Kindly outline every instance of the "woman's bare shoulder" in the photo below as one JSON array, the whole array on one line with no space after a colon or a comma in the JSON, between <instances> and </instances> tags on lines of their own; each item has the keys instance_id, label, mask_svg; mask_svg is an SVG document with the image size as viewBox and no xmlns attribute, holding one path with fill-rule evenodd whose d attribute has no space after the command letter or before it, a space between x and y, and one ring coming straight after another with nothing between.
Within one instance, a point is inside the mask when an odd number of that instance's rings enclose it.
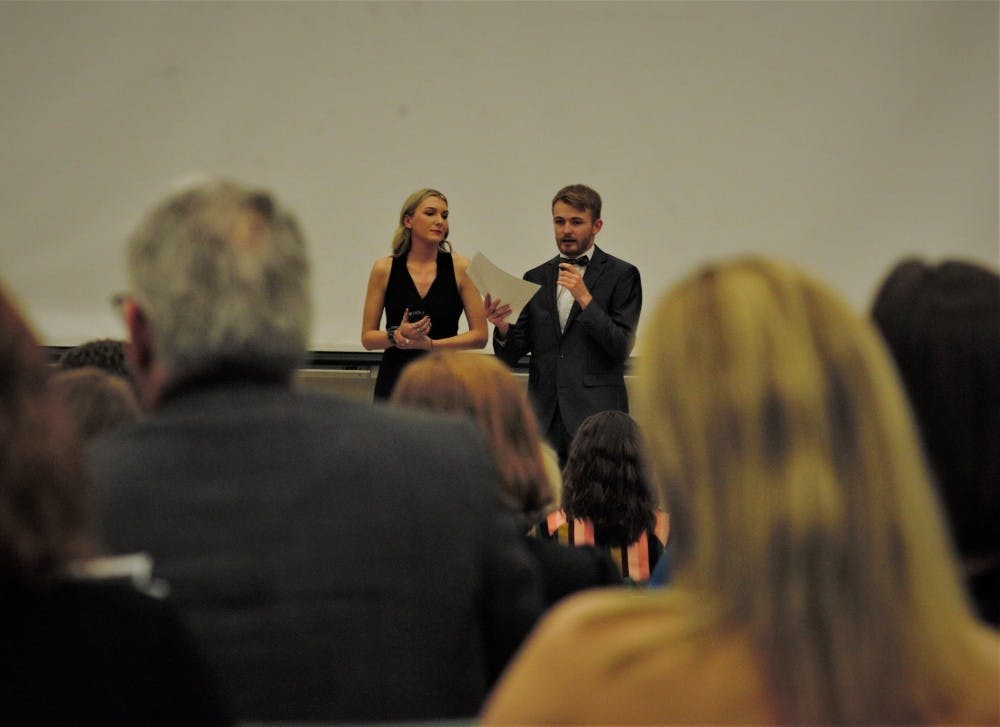
<instances>
[{"instance_id":1,"label":"woman's bare shoulder","mask_svg":"<svg viewBox=\"0 0 1000 727\"><path fill-rule=\"evenodd\" d=\"M393 258L392 256L384 256L376 259L373 264L371 271L371 277L377 279L383 279L387 280L391 270Z\"/></svg>"}]
</instances>

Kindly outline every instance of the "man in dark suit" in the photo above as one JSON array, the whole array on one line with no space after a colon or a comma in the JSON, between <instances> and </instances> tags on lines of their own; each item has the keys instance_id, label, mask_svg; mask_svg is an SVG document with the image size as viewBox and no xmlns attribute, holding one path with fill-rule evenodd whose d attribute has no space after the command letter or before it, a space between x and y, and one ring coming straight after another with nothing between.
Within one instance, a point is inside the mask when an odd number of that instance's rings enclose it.
<instances>
[{"instance_id":1,"label":"man in dark suit","mask_svg":"<svg viewBox=\"0 0 1000 727\"><path fill-rule=\"evenodd\" d=\"M297 392L290 383L307 345L310 314L306 249L295 221L268 194L220 181L173 194L147 217L128 243L130 291L121 304L130 337L130 360L150 416L99 441L92 451L96 479L101 488L100 521L106 545L117 551L147 550L154 558L156 576L166 581L219 677L236 719L243 721L398 721L466 717L476 713L492 681L542 610L541 583L526 550L498 503L490 457L470 423Z\"/></svg>"},{"instance_id":2,"label":"man in dark suit","mask_svg":"<svg viewBox=\"0 0 1000 727\"><path fill-rule=\"evenodd\" d=\"M563 463L574 432L585 417L602 410L629 411L624 376L627 360L632 350L642 302L641 282L638 268L595 247L594 240L602 226L600 194L585 185L570 185L558 191L552 201L553 224L559 255L525 273L523 278L541 286L512 326L509 321L510 307L487 295L484 304L488 320L494 324L494 352L511 366L530 351L529 388L544 432Z\"/></svg>"}]
</instances>

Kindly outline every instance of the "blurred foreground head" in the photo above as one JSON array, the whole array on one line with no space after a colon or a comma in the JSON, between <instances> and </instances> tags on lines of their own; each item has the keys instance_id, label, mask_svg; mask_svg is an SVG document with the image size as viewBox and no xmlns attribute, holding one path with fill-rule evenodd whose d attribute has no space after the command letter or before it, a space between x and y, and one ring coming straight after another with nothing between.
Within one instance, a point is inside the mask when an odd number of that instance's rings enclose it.
<instances>
[{"instance_id":1,"label":"blurred foreground head","mask_svg":"<svg viewBox=\"0 0 1000 727\"><path fill-rule=\"evenodd\" d=\"M455 352L433 352L407 365L393 390L392 401L396 404L439 411L470 417L477 425L492 452L501 480L501 498L516 511L529 516L538 515L557 498L548 472L536 419L524 388L505 365L494 357L480 354Z\"/></svg>"},{"instance_id":2,"label":"blurred foreground head","mask_svg":"<svg viewBox=\"0 0 1000 727\"><path fill-rule=\"evenodd\" d=\"M148 214L128 242L127 261L130 290L122 306L131 337L130 362L146 398L154 398L165 382L226 369L244 369L288 376L302 360L308 345L311 317L309 270L304 239L292 215L277 204L269 193L228 181L212 181L172 194Z\"/></svg>"},{"instance_id":3,"label":"blurred foreground head","mask_svg":"<svg viewBox=\"0 0 1000 727\"><path fill-rule=\"evenodd\" d=\"M89 535L89 489L80 447L72 424L59 398L50 386L48 365L37 340L6 291L0 287L0 580L37 581L54 577L72 560L94 554Z\"/></svg>"},{"instance_id":4,"label":"blurred foreground head","mask_svg":"<svg viewBox=\"0 0 1000 727\"><path fill-rule=\"evenodd\" d=\"M949 260L933 266L918 259L902 260L888 274L876 294L871 316L889 347L909 396L961 553L969 560L1000 555L1000 277L996 272L972 263Z\"/></svg>"},{"instance_id":5,"label":"blurred foreground head","mask_svg":"<svg viewBox=\"0 0 1000 727\"><path fill-rule=\"evenodd\" d=\"M72 419L76 424L80 438L85 442L125 424L137 421L141 413L135 390L126 379L98 368L85 366L57 371L52 376L52 385L62 398Z\"/></svg>"},{"instance_id":6,"label":"blurred foreground head","mask_svg":"<svg viewBox=\"0 0 1000 727\"><path fill-rule=\"evenodd\" d=\"M823 284L786 263L761 259L743 259L706 266L676 285L657 305L646 333L640 363L637 418L649 442L649 454L671 518L676 568L675 584L695 590L703 600L698 619L746 630L763 658L787 720L796 723L919 721L946 703L959 677L950 658L967 646L955 625L967 625L971 618L961 593L907 404L888 355L873 327Z\"/></svg>"}]
</instances>

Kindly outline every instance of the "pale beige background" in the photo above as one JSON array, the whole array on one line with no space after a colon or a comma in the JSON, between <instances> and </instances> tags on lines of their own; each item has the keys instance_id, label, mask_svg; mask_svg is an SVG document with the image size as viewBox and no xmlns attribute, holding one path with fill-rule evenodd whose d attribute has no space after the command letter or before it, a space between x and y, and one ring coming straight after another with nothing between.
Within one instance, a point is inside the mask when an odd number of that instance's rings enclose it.
<instances>
[{"instance_id":1,"label":"pale beige background","mask_svg":"<svg viewBox=\"0 0 1000 727\"><path fill-rule=\"evenodd\" d=\"M411 190L427 185L444 189L451 201L453 240L461 253L480 251L516 275L554 253L547 206L554 191L566 182L589 182L605 195L605 226L598 243L641 267L648 306L671 281L705 259L749 251L790 257L824 275L862 308L888 265L904 253L963 257L996 263L998 251L998 2L600 2L0 3L0 276L20 296L47 344L64 345L123 332L107 306L108 294L123 287L122 242L140 214L175 179L194 171L221 173L272 187L297 210L313 246L317 310L313 350L358 351L362 299L372 259L386 253L400 203Z\"/></svg>"}]
</instances>

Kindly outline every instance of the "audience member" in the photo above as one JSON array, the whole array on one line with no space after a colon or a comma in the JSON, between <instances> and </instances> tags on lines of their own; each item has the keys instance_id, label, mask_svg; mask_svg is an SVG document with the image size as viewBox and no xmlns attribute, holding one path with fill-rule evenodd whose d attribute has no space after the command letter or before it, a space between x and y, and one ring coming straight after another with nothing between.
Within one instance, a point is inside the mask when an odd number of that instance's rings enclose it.
<instances>
[{"instance_id":1,"label":"audience member","mask_svg":"<svg viewBox=\"0 0 1000 727\"><path fill-rule=\"evenodd\" d=\"M238 719L250 721L387 721L452 718L475 714L489 686L543 608L540 578L496 495L490 458L474 428L466 422L297 391L289 385L309 341L310 302L305 242L294 219L267 193L229 182L214 182L176 192L147 216L127 244L131 293L121 306L130 338L130 362L150 414L135 425L116 430L94 443L95 469L106 496L101 511L104 536L118 550L149 550L208 653Z\"/></svg>"},{"instance_id":2,"label":"audience member","mask_svg":"<svg viewBox=\"0 0 1000 727\"><path fill-rule=\"evenodd\" d=\"M672 569L672 547L667 543L651 574L647 585L651 587L662 587L668 585L670 581Z\"/></svg>"},{"instance_id":3,"label":"audience member","mask_svg":"<svg viewBox=\"0 0 1000 727\"><path fill-rule=\"evenodd\" d=\"M91 527L90 489L83 464L81 446L59 397L52 391L42 349L7 293L0 289L0 625L3 656L0 672L0 724L201 725L224 724L228 721L212 677L169 602L141 591L131 579L101 577L103 573L130 562L99 558Z\"/></svg>"},{"instance_id":4,"label":"audience member","mask_svg":"<svg viewBox=\"0 0 1000 727\"><path fill-rule=\"evenodd\" d=\"M539 535L572 545L596 545L613 556L622 577L627 583L643 584L649 581L651 573L662 553L668 536L668 517L658 506L656 494L649 481L641 452L640 434L635 421L625 412L605 411L590 416L583 421L573 439L563 474L562 509L548 514L538 525Z\"/></svg>"},{"instance_id":5,"label":"audience member","mask_svg":"<svg viewBox=\"0 0 1000 727\"><path fill-rule=\"evenodd\" d=\"M106 338L92 340L65 350L59 358L58 365L60 369L72 369L84 367L94 367L119 376L132 383L132 373L128 366L126 352L127 343L121 340Z\"/></svg>"},{"instance_id":6,"label":"audience member","mask_svg":"<svg viewBox=\"0 0 1000 727\"><path fill-rule=\"evenodd\" d=\"M492 452L499 474L500 496L520 519L525 542L540 565L545 583L547 602L551 605L569 593L590 587L620 584L620 575L608 556L595 548L573 549L528 536L527 531L544 510L552 504L557 494L553 488L548 457L555 458L555 454L545 454L547 445L541 441L536 419L524 389L507 367L497 359L484 355L437 352L407 366L397 384L392 399L395 404L441 411L470 417L477 424Z\"/></svg>"},{"instance_id":7,"label":"audience member","mask_svg":"<svg viewBox=\"0 0 1000 727\"><path fill-rule=\"evenodd\" d=\"M975 619L964 599L902 389L879 337L837 294L787 264L759 259L745 259L706 266L680 283L659 302L639 357L637 415L671 518L675 568L670 588L634 595L609 592L577 595L556 607L520 652L485 708L486 723L827 724L995 724L1000 718L1000 636ZM567 644L573 644L571 669L566 668Z\"/></svg>"},{"instance_id":8,"label":"audience member","mask_svg":"<svg viewBox=\"0 0 1000 727\"><path fill-rule=\"evenodd\" d=\"M52 385L64 401L82 439L86 442L105 432L127 423L135 422L141 415L137 394L126 379L95 367L84 367L60 370L52 375Z\"/></svg>"},{"instance_id":9,"label":"audience member","mask_svg":"<svg viewBox=\"0 0 1000 727\"><path fill-rule=\"evenodd\" d=\"M964 568L967 586L982 618L1000 627L1000 278L996 271L971 263L949 260L933 266L914 258L896 264L878 289L871 316L888 344L908 393L936 482Z\"/></svg>"}]
</instances>

